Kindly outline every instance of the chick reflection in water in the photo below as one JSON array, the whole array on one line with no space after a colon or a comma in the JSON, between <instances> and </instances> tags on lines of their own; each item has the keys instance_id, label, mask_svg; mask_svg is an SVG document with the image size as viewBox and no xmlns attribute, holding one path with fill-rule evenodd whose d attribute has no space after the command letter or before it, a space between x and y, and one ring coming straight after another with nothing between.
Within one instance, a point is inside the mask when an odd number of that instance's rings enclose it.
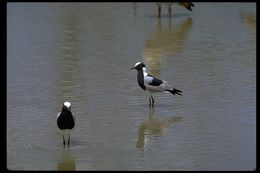
<instances>
[{"instance_id":1,"label":"chick reflection in water","mask_svg":"<svg viewBox=\"0 0 260 173\"><path fill-rule=\"evenodd\" d=\"M63 147L62 154L60 158L59 159L58 164L57 166L58 170L75 170L75 160L71 153L69 148L67 149L64 148L66 147Z\"/></svg>"},{"instance_id":2,"label":"chick reflection in water","mask_svg":"<svg viewBox=\"0 0 260 173\"><path fill-rule=\"evenodd\" d=\"M163 133L163 131L169 127L174 123L178 122L182 120L182 117L174 116L169 118L161 119L155 118L154 113L154 109L152 106L149 110L149 119L141 124L138 131L138 140L136 146L139 149L145 150L151 142L154 137L156 136L160 136L161 133Z\"/></svg>"}]
</instances>

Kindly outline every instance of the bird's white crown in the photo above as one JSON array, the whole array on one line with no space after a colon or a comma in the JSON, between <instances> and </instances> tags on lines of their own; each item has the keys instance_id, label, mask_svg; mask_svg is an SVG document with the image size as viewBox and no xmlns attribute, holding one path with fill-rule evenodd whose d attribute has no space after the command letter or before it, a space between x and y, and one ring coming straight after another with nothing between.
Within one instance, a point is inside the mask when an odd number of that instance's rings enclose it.
<instances>
[{"instance_id":1,"label":"bird's white crown","mask_svg":"<svg viewBox=\"0 0 260 173\"><path fill-rule=\"evenodd\" d=\"M136 67L143 62L138 62L135 64L135 68Z\"/></svg>"},{"instance_id":2,"label":"bird's white crown","mask_svg":"<svg viewBox=\"0 0 260 173\"><path fill-rule=\"evenodd\" d=\"M71 108L71 103L66 101L65 103L64 101L64 106L70 110Z\"/></svg>"}]
</instances>

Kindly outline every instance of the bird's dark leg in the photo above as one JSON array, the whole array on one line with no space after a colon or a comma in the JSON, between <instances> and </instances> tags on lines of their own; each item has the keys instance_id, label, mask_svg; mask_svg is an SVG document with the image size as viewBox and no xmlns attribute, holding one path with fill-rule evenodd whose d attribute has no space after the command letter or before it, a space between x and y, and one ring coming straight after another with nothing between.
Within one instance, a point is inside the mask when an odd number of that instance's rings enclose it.
<instances>
[{"instance_id":1,"label":"bird's dark leg","mask_svg":"<svg viewBox=\"0 0 260 173\"><path fill-rule=\"evenodd\" d=\"M69 134L68 141L68 148L70 144L70 136Z\"/></svg>"},{"instance_id":2,"label":"bird's dark leg","mask_svg":"<svg viewBox=\"0 0 260 173\"><path fill-rule=\"evenodd\" d=\"M152 106L153 108L154 106L154 100L151 94Z\"/></svg>"},{"instance_id":3,"label":"bird's dark leg","mask_svg":"<svg viewBox=\"0 0 260 173\"><path fill-rule=\"evenodd\" d=\"M160 19L161 15L161 4L158 4L158 16Z\"/></svg>"},{"instance_id":4,"label":"bird's dark leg","mask_svg":"<svg viewBox=\"0 0 260 173\"><path fill-rule=\"evenodd\" d=\"M171 8L171 4L168 4L168 13L170 18L171 18L171 14L172 12Z\"/></svg>"},{"instance_id":5,"label":"bird's dark leg","mask_svg":"<svg viewBox=\"0 0 260 173\"><path fill-rule=\"evenodd\" d=\"M151 93L148 91L145 92L148 94L149 100L149 107L152 107L153 105L153 101L154 103Z\"/></svg>"},{"instance_id":6,"label":"bird's dark leg","mask_svg":"<svg viewBox=\"0 0 260 173\"><path fill-rule=\"evenodd\" d=\"M65 139L63 134L63 143L65 147Z\"/></svg>"}]
</instances>

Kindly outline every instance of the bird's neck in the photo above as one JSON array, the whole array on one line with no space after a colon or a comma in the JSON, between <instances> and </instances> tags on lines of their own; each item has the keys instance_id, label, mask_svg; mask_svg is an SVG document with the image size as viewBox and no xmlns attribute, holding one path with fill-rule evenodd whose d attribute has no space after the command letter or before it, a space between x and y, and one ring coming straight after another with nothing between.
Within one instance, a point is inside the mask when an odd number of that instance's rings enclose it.
<instances>
[{"instance_id":1,"label":"bird's neck","mask_svg":"<svg viewBox=\"0 0 260 173\"><path fill-rule=\"evenodd\" d=\"M62 112L72 112L70 110L64 108L63 107Z\"/></svg>"},{"instance_id":2,"label":"bird's neck","mask_svg":"<svg viewBox=\"0 0 260 173\"><path fill-rule=\"evenodd\" d=\"M141 77L143 78L144 76L143 70L141 68L139 71L138 69L137 76L138 78Z\"/></svg>"},{"instance_id":3,"label":"bird's neck","mask_svg":"<svg viewBox=\"0 0 260 173\"><path fill-rule=\"evenodd\" d=\"M145 78L148 74L147 71L145 67L142 68L143 75Z\"/></svg>"},{"instance_id":4,"label":"bird's neck","mask_svg":"<svg viewBox=\"0 0 260 173\"><path fill-rule=\"evenodd\" d=\"M144 81L144 75L143 70L138 70L137 76L137 80L140 87L145 90Z\"/></svg>"}]
</instances>

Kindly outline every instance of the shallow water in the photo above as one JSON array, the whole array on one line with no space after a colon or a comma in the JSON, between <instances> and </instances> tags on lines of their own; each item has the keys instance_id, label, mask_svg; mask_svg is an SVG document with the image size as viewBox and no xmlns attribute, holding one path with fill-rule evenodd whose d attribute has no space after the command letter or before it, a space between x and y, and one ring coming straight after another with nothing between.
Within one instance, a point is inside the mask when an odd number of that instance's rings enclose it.
<instances>
[{"instance_id":1,"label":"shallow water","mask_svg":"<svg viewBox=\"0 0 260 173\"><path fill-rule=\"evenodd\" d=\"M157 18L156 3L8 3L7 8L7 168L13 170L253 170L256 166L256 3L196 3L192 13L182 7L174 5L172 18L168 17L166 5L163 9L161 19ZM183 96L174 96L169 93L154 93L155 109L149 109L148 98L136 82L136 72L129 69L138 61L144 61L150 73L167 81L174 87L183 91ZM70 148L63 148L62 138L56 124L56 117L64 101L71 101L72 111L76 118L76 126L72 132Z\"/></svg>"}]
</instances>

